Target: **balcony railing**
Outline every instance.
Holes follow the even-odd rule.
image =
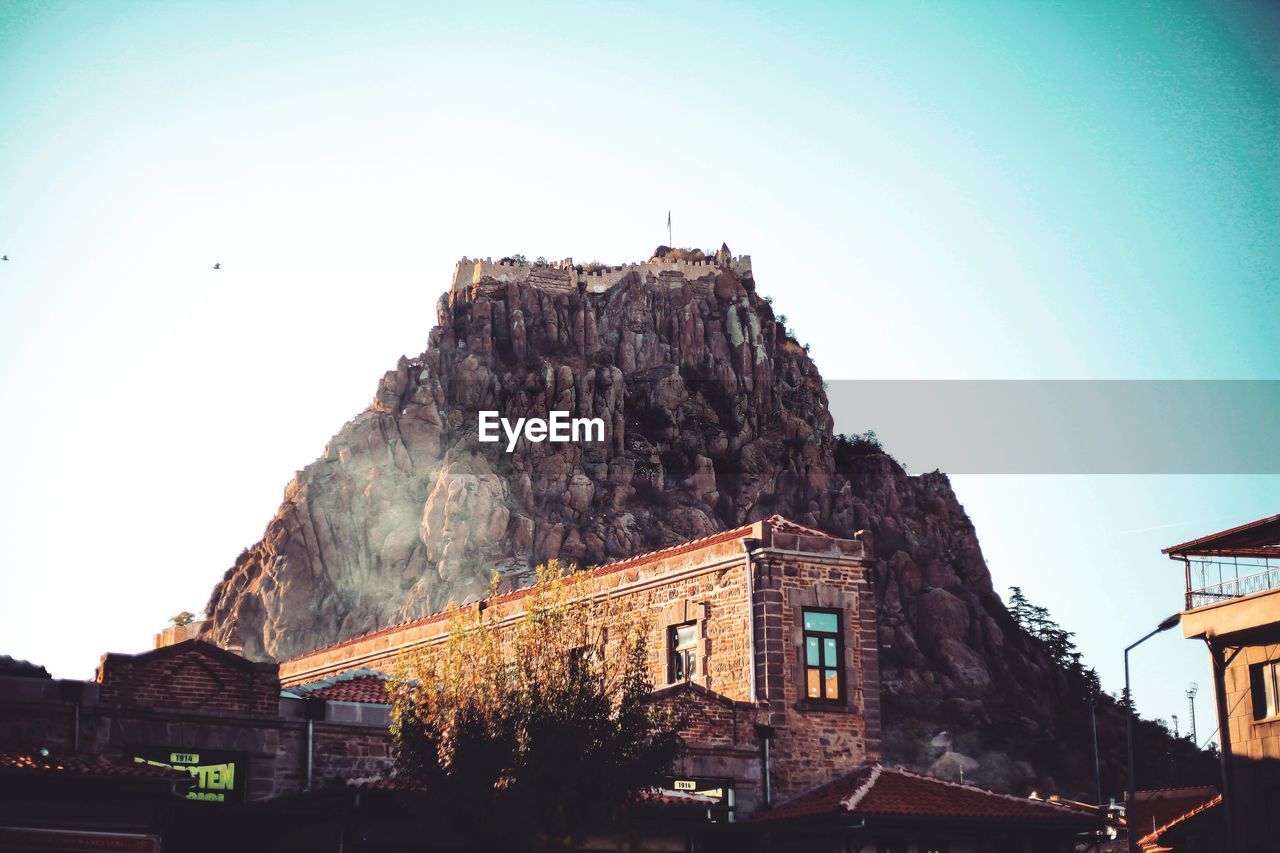
[[[1196,589],[1188,589],[1186,604],[1187,610],[1280,587],[1280,565],[1273,566],[1268,565],[1265,570],[1251,574],[1226,580]]]

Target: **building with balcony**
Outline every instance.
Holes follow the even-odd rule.
[[[1162,549],[1170,558],[1183,563],[1186,584],[1185,609],[1180,619],[1184,637],[1204,641],[1212,663],[1222,766],[1222,805],[1228,829],[1227,848],[1242,853],[1274,851],[1280,835],[1280,514]]]

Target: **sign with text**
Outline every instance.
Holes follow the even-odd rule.
[[[664,787],[672,791],[699,795],[707,800],[709,818],[716,822],[733,822],[735,818],[736,799],[732,781],[727,779],[685,778],[677,778],[666,779]]]
[[[137,747],[129,751],[135,762],[185,771],[193,777],[194,782],[185,795],[188,800],[212,802],[240,802],[244,801],[245,775],[247,763],[241,754],[198,750],[182,751],[159,747]]]

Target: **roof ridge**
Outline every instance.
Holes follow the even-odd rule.
[[[334,685],[353,680],[357,678],[374,677],[384,681],[390,680],[394,677],[382,671],[369,667],[360,667],[355,669],[345,671],[313,681],[287,687],[283,692],[299,691],[308,693],[318,691]]]
[[[1070,811],[1075,812],[1076,810],[1068,806],[1055,803],[1048,800],[1035,799],[995,791],[975,785],[971,785],[911,771],[900,766],[887,769],[891,772],[968,791],[976,792],[1024,804],[1032,804],[1049,808],[1058,811]]]
[[[884,769],[883,765],[877,763],[872,766],[871,771],[866,781],[840,802],[841,807],[848,811],[853,811],[856,806],[870,791],[874,786]]]

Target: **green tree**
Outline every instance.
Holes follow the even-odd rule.
[[[1011,594],[1008,605],[1008,610],[1020,627],[1028,629],[1028,618],[1031,608],[1030,603],[1019,586],[1010,586]]]
[[[196,618],[195,614],[185,610],[170,618],[170,622],[177,627],[184,627],[192,623]]]
[[[424,791],[432,805],[442,810],[478,850],[571,849],[589,827],[618,827],[636,793],[658,783],[679,754],[681,719],[675,709],[651,703],[646,625],[605,598],[587,595],[582,574],[565,574],[554,561],[538,570],[538,583],[522,600],[524,617],[503,621],[515,614],[501,607],[455,609],[447,640],[439,650],[405,655],[392,690],[394,746],[398,781]]]
[[[1064,629],[1053,620],[1047,608],[1031,603],[1019,586],[1011,586],[1008,610],[1015,621],[1045,652],[1066,674],[1075,692],[1082,698],[1096,696],[1100,691],[1100,683],[1096,671],[1083,664],[1083,659],[1074,642],[1075,633]]]

